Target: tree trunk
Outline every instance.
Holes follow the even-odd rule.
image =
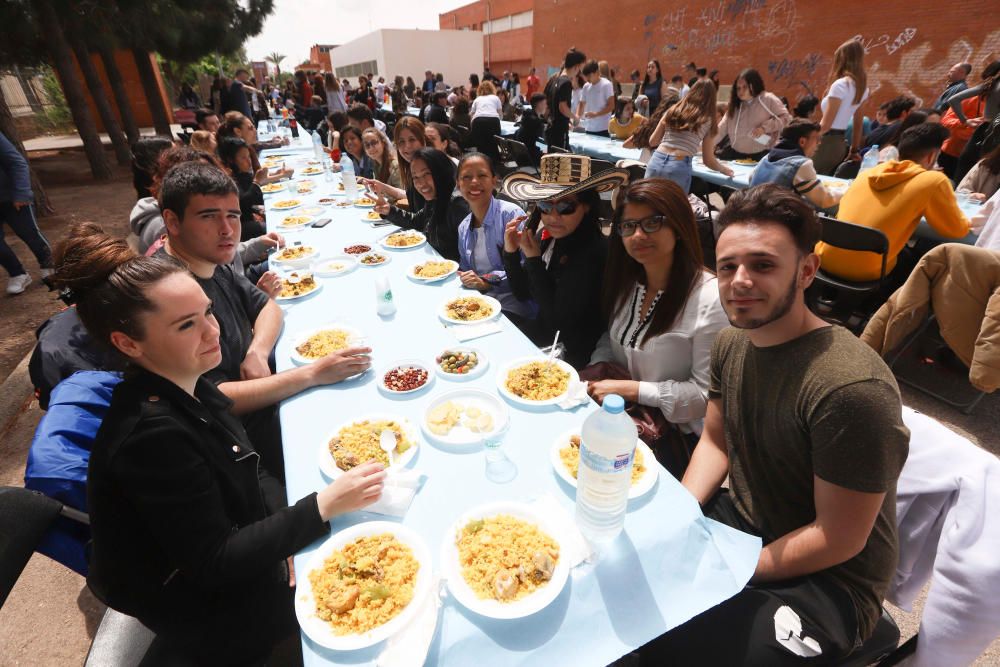
[[[114,59],[114,54],[109,46],[100,46],[98,50],[111,86],[125,133],[130,144],[134,144],[140,137],[139,131],[121,72]]]
[[[155,130],[158,135],[172,137],[172,133],[167,112],[162,100],[159,87],[148,52],[133,47],[133,54],[149,107],[151,112]]]
[[[111,141],[119,165],[128,165],[131,161],[131,153],[128,142],[116,117],[107,95],[106,91],[91,57],[89,50],[80,37],[80,33],[71,26],[67,36],[98,112]]]
[[[73,65],[73,57],[54,8],[49,0],[37,0],[37,5],[41,31],[46,37],[53,63],[61,81],[64,93],[86,153],[93,177],[97,180],[110,180],[112,173],[94,119],[87,105],[83,88]]]
[[[28,157],[24,146],[19,136],[17,128],[3,94],[0,88],[0,130],[17,148],[27,161]],[[47,215],[55,212],[29,160],[29,167],[32,190],[35,196],[35,206],[39,215]]]

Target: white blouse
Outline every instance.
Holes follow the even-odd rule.
[[[502,105],[498,96],[494,95],[480,95],[473,102],[470,111],[470,115],[472,119],[483,117],[491,117],[502,118]]]
[[[599,341],[590,363],[609,361],[627,367],[632,378],[639,382],[638,404],[659,407],[668,421],[682,425],[682,430],[700,433],[707,407],[710,372],[710,353],[717,333],[729,324],[719,298],[717,279],[711,273],[703,272],[672,329],[642,343],[652,313],[662,293],[658,294],[645,320],[640,315],[646,287],[637,283],[625,306],[615,316],[609,329]]]

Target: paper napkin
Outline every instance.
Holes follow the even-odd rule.
[[[427,477],[413,470],[390,471],[386,480],[380,500],[367,507],[363,511],[395,517],[400,517],[404,516],[417,492]]]
[[[546,494],[528,503],[539,513],[553,518],[555,523],[563,528],[560,537],[560,558],[565,558],[567,564],[571,568],[591,559],[595,553],[577,527],[574,517],[551,495]]]
[[[470,325],[460,325],[448,327],[459,342],[464,342],[496,333],[501,332],[504,328],[497,322],[487,322],[482,324]]]
[[[440,586],[440,579],[435,577],[432,583],[431,589],[421,604],[419,612],[404,628],[387,640],[385,647],[376,660],[376,667],[421,667],[425,663],[430,644],[434,637],[440,613],[441,599],[439,594]]]
[[[569,410],[586,403],[590,400],[587,391],[587,383],[582,381],[573,381],[570,386],[567,395],[557,405],[564,410]]]

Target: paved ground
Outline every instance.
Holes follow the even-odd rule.
[[[34,556],[0,613],[0,667],[19,665],[63,667],[82,664],[104,607],[90,594],[82,578],[43,556]],[[26,454],[35,428],[42,413],[28,397],[26,381],[22,371],[11,373],[33,345],[33,331],[43,320],[61,307],[52,294],[36,283],[26,294],[11,298],[0,296],[0,381],[9,378],[0,391],[0,415],[0,485],[22,485]],[[63,237],[70,223],[79,220],[99,221],[108,232],[124,234],[127,230],[127,216],[135,198],[127,171],[119,168],[113,181],[101,185],[90,182],[82,152],[48,150],[32,155],[32,164],[38,169],[57,210],[57,215],[41,220],[41,227],[51,242]],[[903,389],[904,403],[935,418],[995,455],[1000,453],[1000,393],[985,398],[971,418],[913,390]],[[904,640],[916,632],[925,591],[912,614],[889,608],[902,629]],[[37,268],[23,244],[7,235],[7,240],[37,278]],[[1000,664],[1000,640],[974,664],[983,666]],[[291,653],[272,662],[277,665],[295,664],[293,645]],[[44,145],[49,149],[61,145],[58,140]],[[3,417],[11,414],[9,423]]]

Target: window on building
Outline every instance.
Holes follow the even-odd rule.
[[[529,11],[523,12],[494,19],[483,23],[481,28],[485,34],[493,34],[521,28],[530,27],[533,25],[533,11]]]

